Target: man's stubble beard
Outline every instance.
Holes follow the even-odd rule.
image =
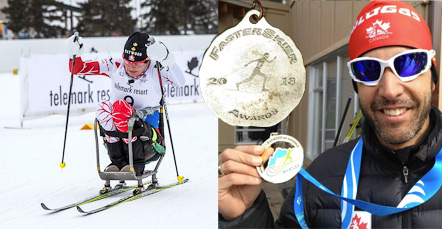
[[[377,109],[376,107],[381,104],[383,105],[390,104],[388,105],[410,103],[414,104],[413,108],[419,109],[419,106],[413,101],[387,101],[385,100],[381,101],[377,101],[371,104],[370,108],[368,108],[364,105],[360,103],[361,110],[368,123],[374,130],[377,136],[383,141],[388,144],[397,145],[405,143],[409,141],[414,138],[424,125],[425,121],[428,117],[431,107],[432,96],[430,92],[423,101],[423,106],[419,113],[415,113],[417,114],[411,119],[416,121],[412,122],[406,132],[402,133],[398,133],[395,131],[390,129],[384,125],[378,120],[374,117],[371,117],[367,111],[369,109],[374,113]]]

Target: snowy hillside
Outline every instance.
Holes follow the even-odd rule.
[[[137,226],[141,228],[217,228],[217,120],[204,103],[172,105],[168,106],[169,115],[176,154],[179,174],[190,179],[188,183],[127,203],[93,215],[83,215],[74,208],[52,214],[42,209],[39,203],[43,202],[49,207],[56,207],[76,201],[97,193],[103,186],[104,182],[100,179],[96,170],[95,144],[92,130],[79,130],[84,124],[93,123],[94,113],[70,116],[65,156],[66,167],[62,169],[58,166],[61,161],[66,115],[56,115],[28,120],[24,121],[24,128],[19,128],[19,77],[11,74],[0,74],[0,181],[0,228],[125,228]],[[169,147],[158,174],[159,182],[163,185],[177,181],[172,153]],[[114,201],[126,194],[122,194],[81,206],[85,211]],[[102,169],[110,162],[102,144],[100,148],[101,154],[100,159]],[[128,185],[133,185],[137,182],[133,181]],[[166,143],[170,145],[169,138]]]

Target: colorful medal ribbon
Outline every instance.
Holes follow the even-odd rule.
[[[397,207],[393,207],[374,204],[368,202],[354,199],[356,198],[359,177],[363,144],[362,137],[357,144],[351,153],[343,183],[342,196],[335,194],[310,175],[306,170],[301,169],[296,179],[296,186],[294,206],[295,215],[299,223],[302,228],[308,228],[304,218],[304,209],[302,193],[302,177],[306,179],[317,187],[333,196],[341,199],[341,214],[342,224],[341,228],[349,228],[351,222],[351,218],[353,214],[354,206],[376,215],[382,216],[394,214],[408,210],[424,203],[429,199],[439,190],[442,185],[442,176],[439,175],[442,173],[442,148],[436,156],[436,160],[433,168],[424,175],[409,191],[398,205]]]

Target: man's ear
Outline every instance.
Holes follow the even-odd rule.
[[[431,91],[434,92],[436,87],[436,83],[435,85],[432,81]]]

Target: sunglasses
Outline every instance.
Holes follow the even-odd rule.
[[[435,55],[435,50],[413,49],[398,54],[387,60],[382,60],[377,58],[365,57],[357,58],[347,63],[352,79],[365,85],[370,86],[374,86],[378,84],[382,77],[386,67],[390,67],[392,71],[401,81],[405,82],[413,80],[426,71],[431,67],[431,60]]]
[[[141,66],[149,61],[150,59],[151,58],[147,57],[143,60],[139,61],[134,61],[134,62],[127,60],[123,55],[123,62],[124,60],[125,65],[129,65],[137,67]]]

